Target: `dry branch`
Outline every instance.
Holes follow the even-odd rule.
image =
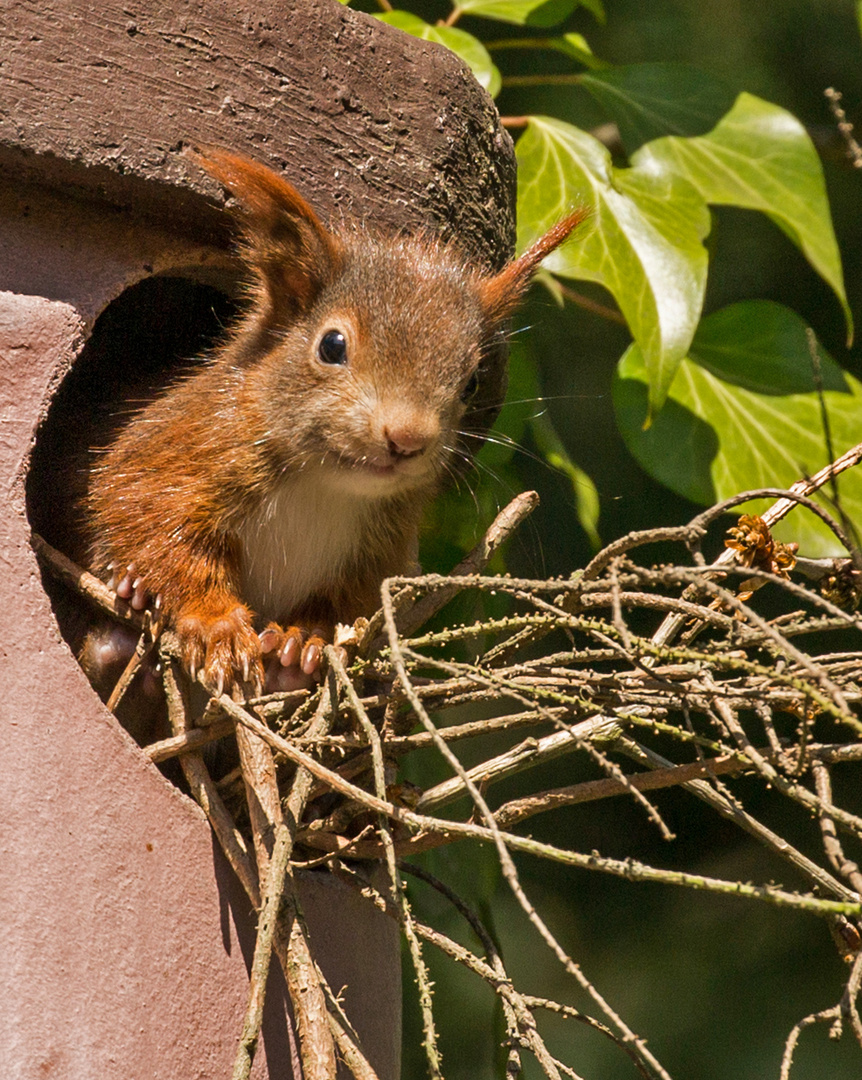
[[[298,1022],[305,1075],[324,1078],[334,1071],[335,1047],[355,1076],[371,1080],[374,1075],[340,1006],[319,975],[296,898],[294,868],[328,862],[343,876],[352,877],[339,859],[385,859],[391,877],[388,897],[361,886],[374,903],[398,919],[412,945],[424,999],[426,1036],[432,1075],[440,1075],[430,991],[419,942],[430,941],[488,982],[503,1001],[513,1077],[523,1051],[533,1055],[548,1078],[574,1074],[571,1066],[556,1060],[541,1040],[534,1017],[535,1009],[564,1007],[515,990],[489,937],[478,927],[486,958],[471,955],[416,919],[407,903],[398,858],[457,841],[493,844],[513,895],[552,952],[597,1005],[592,1024],[605,1026],[647,1077],[668,1077],[660,1064],[558,943],[520,884],[515,857],[524,853],[584,870],[790,906],[848,927],[862,915],[862,871],[844,846],[862,841],[862,817],[835,798],[832,771],[857,768],[862,756],[862,649],[853,647],[862,622],[812,586],[750,565],[735,566],[731,548],[708,565],[699,552],[715,519],[740,497],[704,513],[684,528],[634,533],[603,550],[583,573],[561,582],[481,575],[490,554],[534,504],[529,494],[508,508],[455,574],[393,579],[383,584],[383,609],[360,632],[358,660],[348,669],[337,650],[327,649],[330,677],[317,695],[278,695],[246,704],[224,695],[211,699],[201,728],[194,727],[168,633],[161,646],[173,736],[145,749],[154,762],[178,756],[193,795],[205,809],[218,839],[261,917],[247,1015],[234,1076],[247,1076],[257,1039],[269,953],[274,950],[286,972]],[[671,836],[647,793],[679,786],[790,864],[803,883],[800,889],[713,878],[541,843],[512,830],[528,817],[628,794]],[[736,782],[741,774],[757,777],[791,815],[816,816],[822,850],[800,849],[748,811]],[[234,731],[239,744],[249,821],[233,820],[201,760],[201,747]],[[509,614],[423,634],[421,623],[462,590],[509,596]],[[37,539],[40,561],[100,608],[138,626],[139,616]],[[788,1040],[782,1075],[788,1075],[799,1033],[816,1023],[843,1021],[862,1033],[856,1008],[861,963],[857,958],[841,1004],[801,1021]],[[404,755],[432,751],[448,762],[453,775],[422,793],[397,782],[396,769]],[[530,782],[538,765],[561,755],[591,758],[600,778],[547,790]],[[862,455],[857,447],[827,470],[783,493],[762,521],[773,522]],[[637,561],[641,548],[659,539],[679,543],[685,559],[679,565],[654,567]],[[490,737],[495,748],[467,770],[455,750],[467,738],[477,747]],[[527,793],[494,806],[495,783],[518,774]],[[306,804],[326,791],[341,798],[327,816],[306,820]],[[761,583],[785,604],[779,614],[767,619],[756,607]],[[470,800],[470,818],[440,816],[460,798]],[[447,721],[454,708],[471,710],[454,725]],[[618,762],[628,757],[643,771],[623,771]],[[536,644],[553,633],[553,645],[542,653]],[[834,633],[842,634],[838,648],[828,651]]]

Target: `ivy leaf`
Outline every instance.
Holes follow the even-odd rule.
[[[579,4],[592,12],[598,21],[605,22],[605,15],[601,0],[459,0],[453,5],[458,14],[466,14],[506,22],[517,25],[527,25],[545,27],[557,25],[569,16]]]
[[[576,515],[581,526],[588,538],[593,550],[598,551],[601,546],[601,539],[598,532],[598,523],[600,512],[600,502],[597,489],[592,479],[570,457],[547,413],[543,413],[531,419],[530,426],[537,448],[550,466],[565,475],[571,483],[575,502]]]
[[[491,47],[495,51],[507,49],[522,50],[546,50],[558,52],[590,69],[599,69],[609,66],[607,62],[594,55],[585,37],[581,34],[573,32],[554,37],[531,36],[524,38],[513,37],[495,41]]]
[[[733,105],[735,93],[720,80],[692,66],[676,63],[651,63],[613,67],[608,66],[581,77],[580,83],[599,103],[617,124],[624,147],[630,155],[645,142],[667,135],[690,136],[704,134],[714,127]]]
[[[825,466],[829,461],[806,324],[796,313],[770,301],[746,301],[705,317],[671,387],[668,402],[649,430],[642,430],[647,408],[647,375],[641,350],[633,344],[619,361],[613,392],[618,425],[632,454],[649,474],[682,496],[706,505],[749,489],[765,486],[785,487]],[[862,408],[862,384],[842,369],[818,346],[821,385],[836,456],[858,443]],[[810,513],[798,509],[775,530],[782,539],[798,541],[803,555],[814,557],[839,554],[842,548],[832,533]],[[841,507],[850,520],[862,523],[862,470],[852,470],[838,478]]]
[[[458,55],[470,68],[474,76],[481,86],[494,98],[499,92],[501,84],[500,72],[494,64],[486,48],[476,37],[458,28],[432,25],[407,11],[391,11],[376,16],[379,20],[396,27],[416,37],[442,45]]]
[[[543,401],[539,375],[536,364],[522,340],[515,339],[511,343],[509,355],[509,390],[506,403],[478,460],[478,464],[505,478],[513,474],[508,471],[515,451],[522,446],[528,429],[532,435],[537,449],[549,466],[565,475],[572,484],[576,516],[594,549],[598,550],[601,544],[597,528],[600,511],[600,500],[594,482],[571,458],[552,422]]]
[[[516,146],[519,168],[519,247],[524,247],[577,205],[587,205],[592,216],[577,232],[574,239],[545,260],[545,268],[562,276],[601,283],[615,298],[645,358],[649,376],[651,414],[661,407],[675,372],[690,345],[701,312],[708,260],[702,241],[709,229],[709,214],[703,199],[688,182],[666,170],[652,171],[648,168],[616,169],[606,148],[589,134],[554,118],[533,117]]]
[[[632,165],[681,176],[691,183],[709,204],[734,206],[762,211],[780,227],[834,291],[842,307],[847,325],[848,342],[852,341],[853,321],[845,291],[839,250],[832,225],[822,169],[815,148],[801,123],[787,111],[744,92],[738,96],[732,109],[709,134],[691,138],[665,137],[644,145],[632,158]]]
[[[558,37],[534,40],[543,47],[557,51],[591,69],[602,69],[608,66],[606,62],[596,57],[593,53],[585,37],[578,33],[572,32]]]

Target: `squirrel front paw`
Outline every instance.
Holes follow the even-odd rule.
[[[290,691],[298,689],[311,689],[321,678],[321,665],[323,650],[332,634],[322,627],[307,628],[303,626],[294,626],[284,629],[272,622],[260,634],[261,653],[266,657],[271,657],[266,667],[264,688],[266,692]]]
[[[205,612],[187,612],[177,619],[175,629],[180,644],[182,659],[193,678],[202,671],[205,682],[219,694],[230,690],[238,683],[251,683],[257,692],[263,685],[263,670],[260,640],[252,625],[251,614],[244,605],[237,605],[231,609],[212,614]]]

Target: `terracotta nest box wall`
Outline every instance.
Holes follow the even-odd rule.
[[[30,542],[31,523],[62,545],[63,495],[50,496],[52,474],[75,430],[75,413],[55,424],[65,378],[89,363],[92,394],[108,394],[115,374],[192,353],[228,315],[237,275],[222,191],[180,154],[182,144],[200,140],[243,152],[286,174],[324,217],[345,213],[395,227],[428,228],[456,237],[469,255],[497,266],[511,253],[515,157],[490,101],[455,57],[327,0],[265,0],[253,5],[108,0],[7,6],[0,32],[0,461],[4,494],[0,519],[0,653],[2,657],[0,929],[0,1055],[6,1076],[29,1078],[222,1077],[229,1074],[246,999],[255,914],[216,846],[200,809],[160,774],[97,699],[59,631]],[[333,987],[347,986],[346,1004],[382,1077],[398,1076],[400,989],[396,928],[319,874],[306,887],[305,904],[312,936],[325,943],[325,965]],[[284,988],[273,976],[254,1077],[294,1076]]]

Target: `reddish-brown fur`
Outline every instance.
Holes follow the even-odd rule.
[[[242,207],[243,257],[254,275],[253,301],[242,323],[200,369],[161,396],[128,423],[91,475],[88,511],[93,569],[121,577],[130,563],[180,638],[186,663],[218,687],[248,678],[259,684],[263,676],[259,630],[272,622],[263,647],[278,652],[284,665],[314,671],[321,641],[337,621],[349,622],[376,609],[382,578],[410,570],[421,512],[448,473],[471,453],[463,438],[473,383],[499,347],[504,323],[520,299],[541,259],[565,239],[584,214],[574,212],[496,276],[466,266],[453,249],[428,239],[374,236],[362,227],[328,230],[294,189],[271,170],[236,154],[208,147],[194,155],[199,164],[230,189]]]

